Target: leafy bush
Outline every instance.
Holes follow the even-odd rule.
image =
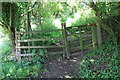
[[[18,67],[17,65],[19,64],[17,64],[13,62],[5,62],[7,63],[2,63],[2,72],[4,75],[3,74],[1,78],[24,78],[29,76],[30,75],[34,76],[38,76],[39,70],[41,69],[40,65],[35,65],[23,67]],[[20,66],[21,65],[19,65],[19,66]]]
[[[44,56],[45,58],[44,53],[45,53],[44,50],[39,50],[42,52],[39,54],[37,54],[33,57],[27,58],[29,57],[25,58],[24,59],[23,57],[21,62],[16,62],[16,59],[14,58],[11,59],[10,55],[6,56],[8,57],[4,56],[0,58],[1,62],[1,64],[0,62],[2,70],[0,74],[0,79],[7,78],[23,78],[27,77],[25,78],[32,77],[38,77],[39,72],[43,71],[42,70],[42,64],[44,61]]]
[[[27,64],[29,65],[25,65],[25,63],[21,63],[7,60],[2,60],[1,64],[2,64],[1,68],[2,66],[2,73],[0,73],[0,79],[5,78],[23,78],[32,76],[37,77],[39,72],[40,72],[41,69],[42,71],[42,67],[41,63],[37,64],[36,63],[32,65]]]
[[[119,70],[120,65],[118,65],[118,54],[116,48],[117,50],[117,47],[113,39],[111,39],[101,48],[103,49],[98,49],[92,52],[87,53],[84,58],[80,63],[79,70],[79,77],[82,78],[116,78],[120,77]]]
[[[3,54],[4,55],[10,52],[10,46],[11,40],[9,38],[8,34],[3,34],[1,31],[0,38],[0,54]],[[1,35],[2,33],[2,37]]]

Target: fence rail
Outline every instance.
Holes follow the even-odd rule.
[[[58,29],[56,30],[46,30],[40,31],[36,31],[24,32],[17,32],[15,33],[19,35],[20,34],[32,34],[37,33],[41,33],[45,32],[43,33],[48,32],[56,32],[64,30],[62,29]]]
[[[17,42],[33,42],[38,41],[42,41],[55,40],[61,40],[63,38],[43,38],[41,39],[29,39],[21,40],[17,40]]]
[[[60,48],[64,46],[16,46],[16,48],[24,48],[22,49],[29,48],[29,49],[32,48]]]

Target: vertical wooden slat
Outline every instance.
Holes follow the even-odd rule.
[[[62,43],[62,45],[63,47],[64,45],[63,50],[64,55],[66,53],[65,46],[64,35],[63,23],[62,25],[61,23],[62,29],[62,39],[63,37]]]
[[[96,27],[91,27],[92,33],[92,39],[93,49],[94,51],[97,47],[96,42],[97,44],[97,38],[96,31]]]
[[[67,57],[68,60],[70,57],[70,50],[69,43],[67,39],[67,36],[66,25],[65,23],[62,23],[63,35],[64,42],[65,46],[65,50]]]
[[[21,52],[20,48],[16,48],[16,59],[19,61],[21,61]],[[20,34],[16,34],[15,37],[16,38],[16,46],[20,46],[20,42],[17,41],[18,40],[20,40]]]
[[[97,24],[97,37],[98,47],[101,47],[102,43],[102,39],[101,28],[99,24]]]
[[[79,34],[80,38],[79,36],[80,44],[81,53],[83,56],[83,36],[81,32],[81,28],[79,28]]]

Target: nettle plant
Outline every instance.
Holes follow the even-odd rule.
[[[87,53],[84,58],[80,63],[79,70],[80,70],[79,73],[79,77],[82,78],[118,78],[120,74],[119,73],[118,58],[118,54],[116,49],[117,47],[113,39],[111,39],[101,48],[103,49],[98,49],[92,52]]]

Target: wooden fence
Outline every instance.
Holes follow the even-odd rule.
[[[67,58],[70,58],[70,56],[79,51],[79,52],[83,54],[85,51],[86,50],[93,50],[97,48],[98,42],[98,41],[102,41],[96,36],[100,34],[100,32],[98,33],[99,30],[96,30],[101,28],[97,28],[95,23],[93,24],[82,25],[80,26],[66,27],[66,24],[64,23],[62,23],[62,29],[52,30],[35,31],[29,32],[16,32],[16,41],[15,39],[16,43],[16,57],[18,61],[21,61],[21,57],[26,56],[32,56],[36,54],[28,53],[30,52],[24,54],[23,52],[22,54],[22,49],[44,49],[49,50],[49,49],[51,50],[55,48],[55,49],[59,49],[58,50],[53,52],[49,52],[49,51],[46,53],[51,54],[62,54],[66,55]],[[60,32],[62,36],[58,37],[42,38],[35,38],[33,39],[29,38],[29,36],[25,39],[22,39],[23,34],[24,35],[32,35],[37,33],[39,37],[40,32],[41,33],[47,33],[50,32]],[[58,44],[60,41],[60,45],[46,45],[44,46],[45,45],[40,46],[42,45],[37,46],[33,45],[21,45],[24,43],[34,42],[47,41],[51,41],[49,40],[53,41],[54,40],[59,41]],[[59,50],[60,50],[62,51],[57,51]]]

